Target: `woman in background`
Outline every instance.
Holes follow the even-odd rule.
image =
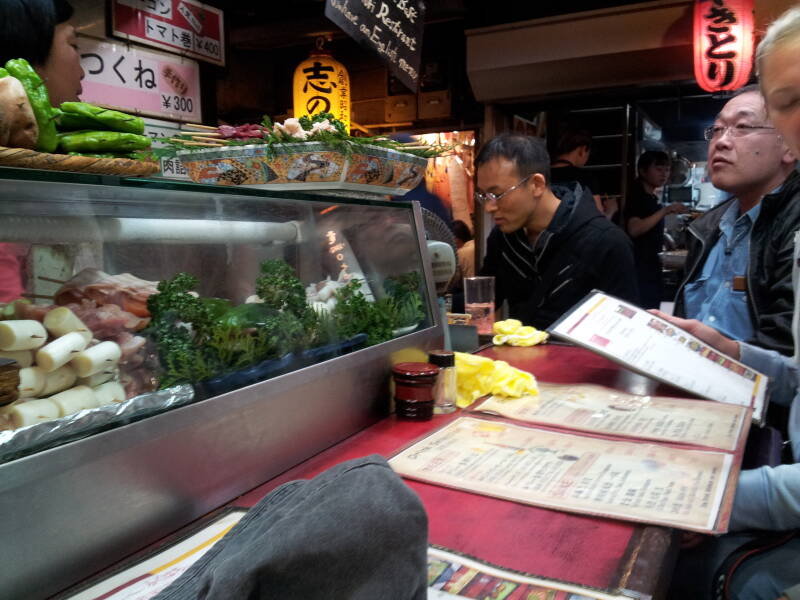
[[[57,107],[61,102],[78,100],[83,76],[74,28],[68,22],[74,12],[71,5],[64,0],[0,0],[0,67],[11,59],[24,58],[32,65],[47,86],[51,103]],[[26,246],[0,242],[0,302],[8,302],[19,298],[24,291],[23,267],[26,253]]]

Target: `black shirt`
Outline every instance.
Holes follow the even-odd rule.
[[[600,195],[599,186],[596,178],[587,170],[570,164],[563,166],[551,166],[551,184],[560,185],[564,185],[573,182],[578,182],[582,187],[587,188],[591,191],[593,195]]]
[[[662,217],[655,226],[640,236],[633,238],[635,260],[640,273],[645,272],[652,272],[654,277],[660,275],[661,266],[658,254],[663,249],[664,221]],[[625,220],[626,226],[630,218],[635,217],[643,219],[649,217],[661,209],[656,195],[646,192],[640,181],[636,179],[632,187],[632,193],[625,205]]]

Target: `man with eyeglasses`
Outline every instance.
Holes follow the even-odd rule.
[[[488,239],[487,253],[480,274],[496,276],[496,307],[508,300],[509,316],[540,329],[545,329],[594,288],[635,303],[638,299],[631,242],[622,230],[608,220],[597,209],[590,190],[577,186],[572,188],[550,187],[550,162],[544,141],[539,138],[515,134],[502,134],[492,139],[482,147],[476,159],[476,203],[490,213],[496,224]]]
[[[712,126],[704,131],[709,144],[707,170],[712,183],[716,188],[729,193],[731,197],[689,225],[686,277],[676,295],[675,312],[677,316],[697,319],[733,339],[745,341],[789,355],[793,350],[791,330],[793,310],[793,298],[791,278],[794,234],[800,227],[800,175],[794,171],[795,159],[769,121],[763,98],[757,87],[753,86],[741,90],[725,105]]]

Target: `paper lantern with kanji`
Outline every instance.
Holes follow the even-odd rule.
[[[748,82],[752,70],[753,50],[753,0],[695,0],[694,9],[694,30],[693,37],[695,77],[700,87],[709,92],[715,92],[738,89]]]
[[[307,115],[312,115],[322,112],[329,112],[344,123],[349,131],[350,115],[350,90],[349,75],[345,67],[324,50],[318,49],[295,68],[293,83],[293,94],[294,116],[298,118]]]

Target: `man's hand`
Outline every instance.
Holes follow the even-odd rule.
[[[665,215],[676,214],[680,214],[688,212],[690,210],[687,206],[680,202],[675,202],[665,206]]]
[[[738,360],[740,357],[740,350],[738,342],[726,337],[711,327],[706,325],[699,321],[694,319],[684,319],[668,315],[655,309],[647,311],[665,320],[676,325],[721,352]]]

